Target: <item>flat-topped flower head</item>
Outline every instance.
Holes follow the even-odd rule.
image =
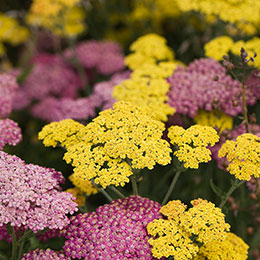
[[[114,104],[113,108],[100,112],[99,116],[86,126],[81,125],[73,120],[66,120],[50,124],[44,127],[39,134],[39,138],[44,140],[44,144],[48,146],[54,146],[60,143],[67,148],[67,153],[63,156],[67,163],[71,163],[74,167],[74,181],[79,183],[84,180],[91,180],[105,188],[107,186],[112,184],[118,186],[122,186],[129,181],[128,177],[133,174],[131,168],[140,169],[147,168],[152,169],[157,162],[162,165],[166,165],[171,161],[170,154],[171,150],[168,142],[161,138],[164,130],[164,124],[154,119],[146,108],[137,107],[127,102],[118,102]],[[81,179],[76,181],[77,177]]]
[[[159,212],[160,205],[156,202],[137,196],[132,196],[125,199],[116,200],[108,204],[98,207],[95,212],[80,214],[72,217],[70,223],[62,232],[66,240],[63,247],[64,253],[74,259],[87,259],[91,260],[102,259],[121,259],[144,260],[151,260],[155,258],[152,255],[150,246],[148,242],[149,237],[146,230],[146,225],[156,218],[160,218],[161,214]]]
[[[23,255],[21,259],[22,260],[34,260],[38,259],[45,260],[70,260],[71,258],[67,256],[64,255],[64,253],[57,251],[56,251],[49,249],[43,250],[45,249],[37,249],[30,251],[30,252]]]
[[[150,64],[154,64],[158,61],[172,61],[174,57],[174,54],[172,50],[168,47],[166,43],[166,39],[156,34],[148,34],[138,38],[136,41],[131,44],[130,49],[133,53],[128,55],[125,59],[125,62],[128,67],[133,70],[136,69],[146,63]]]
[[[166,205],[162,207],[160,211],[167,219],[156,219],[148,224],[147,227],[148,234],[152,235],[154,238],[149,239],[149,242],[152,247],[153,256],[159,258],[172,256],[177,260],[194,259],[197,255],[201,246],[207,243],[213,243],[217,241],[222,241],[225,239],[230,227],[227,223],[225,223],[224,215],[219,208],[218,208],[212,203],[202,199],[199,199],[191,201],[192,207],[186,210],[187,206],[179,201],[171,201]]]
[[[218,153],[219,158],[226,157],[229,163],[227,169],[231,174],[235,175],[236,178],[240,180],[245,180],[249,181],[252,175],[257,178],[260,176],[260,139],[258,136],[248,133],[240,135],[236,138],[236,141],[231,140],[227,140],[222,146]]]
[[[213,260],[246,260],[248,257],[248,251],[249,247],[241,238],[230,232],[228,232],[226,238],[222,241],[217,241],[211,242],[202,246],[200,249],[199,254],[201,258],[195,258],[195,260],[200,260],[198,259],[206,260],[204,259]]]
[[[183,162],[185,168],[199,168],[199,163],[203,162],[207,162],[211,160],[211,151],[206,147],[211,146],[218,142],[219,138],[215,129],[209,126],[194,125],[186,130],[179,126],[173,126],[169,128],[168,136],[170,140],[173,145],[177,145],[177,149],[174,153],[177,157],[179,161]]]
[[[5,119],[1,120],[0,118],[0,149],[1,151],[6,144],[7,144],[15,146],[16,145],[22,140],[22,137],[21,130],[17,123],[9,119]]]
[[[76,204],[73,200],[73,195],[65,192],[60,191],[59,183],[64,180],[62,174],[52,169],[46,168],[31,164],[25,164],[25,162],[19,158],[0,151],[0,188],[0,226],[10,223],[11,226],[22,227],[29,229],[36,233],[38,231],[46,228],[55,229],[61,229],[70,222],[66,214],[73,214],[77,209]]]

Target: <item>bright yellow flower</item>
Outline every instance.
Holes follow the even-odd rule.
[[[200,255],[204,257],[203,260],[205,259],[205,257],[209,260],[246,260],[248,257],[248,245],[240,238],[234,234],[230,232],[226,236],[225,240],[221,241],[217,241],[211,242],[202,246],[200,249]]]
[[[226,129],[231,130],[233,126],[233,118],[220,111],[208,111],[200,110],[196,116],[195,116],[194,120],[197,124],[206,126],[210,126],[214,128],[221,133],[223,131]]]
[[[69,180],[73,183],[73,185],[83,192],[85,192],[87,196],[98,193],[98,189],[93,185],[91,181],[84,180],[78,179],[80,178],[75,178],[74,174],[73,174],[69,176]]]
[[[147,225],[148,234],[152,235],[154,238],[149,239],[149,243],[152,247],[153,256],[157,258],[173,256],[175,260],[203,259],[203,257],[199,258],[198,254],[199,252],[199,248],[206,243],[212,243],[225,240],[230,227],[225,221],[224,215],[219,208],[218,208],[212,203],[202,199],[198,199],[190,202],[194,206],[187,210],[186,211],[187,206],[179,201],[171,201],[166,205],[162,207],[160,211],[167,219],[156,219]]]
[[[226,36],[219,36],[221,37],[217,37],[205,44],[204,48],[205,50],[205,55],[208,57],[210,57],[217,60],[222,60],[223,55],[227,55],[228,53],[231,49],[233,44],[233,40],[230,37]]]
[[[100,112],[99,116],[86,126],[84,126],[72,120],[65,120],[47,125],[43,129],[39,134],[39,138],[43,139],[43,143],[48,146],[55,146],[59,143],[67,149],[64,159],[75,167],[73,177],[75,185],[79,185],[84,186],[84,180],[91,180],[105,188],[109,185],[123,186],[129,181],[128,177],[133,174],[131,167],[135,169],[142,169],[146,167],[151,170],[157,162],[162,165],[167,165],[171,160],[170,154],[171,150],[167,141],[161,138],[164,130],[164,124],[152,118],[148,110],[144,108],[140,108],[126,102],[119,102],[114,104],[113,108]]]
[[[207,162],[211,160],[211,151],[206,147],[211,146],[218,142],[219,138],[215,129],[209,126],[194,125],[186,130],[179,126],[173,126],[169,128],[168,132],[168,136],[172,144],[178,146],[178,149],[174,153],[177,157],[179,161],[184,162],[184,168],[199,168],[199,163],[203,162]]]
[[[255,135],[247,133],[248,134],[243,134],[237,137],[236,141],[228,140],[224,143],[219,151],[218,155],[221,159],[221,157],[226,157],[229,162],[227,169],[231,174],[235,175],[236,178],[240,180],[245,180],[249,181],[252,175],[256,178],[260,177],[260,138]]]

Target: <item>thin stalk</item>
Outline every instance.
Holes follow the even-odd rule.
[[[135,176],[133,174],[131,177],[130,175],[131,184],[132,182],[133,195],[138,195],[138,188]]]
[[[239,181],[237,178],[233,183],[232,185],[226,194],[225,197],[224,196],[219,206],[220,209],[221,207],[221,210],[224,206],[227,200],[231,195],[241,184],[245,182],[246,181]]]
[[[0,260],[8,260],[8,259],[1,251],[0,254]]]
[[[20,245],[18,253],[18,260],[20,260],[22,258],[24,245],[26,240],[24,238]]]
[[[244,62],[243,63],[243,69],[242,74],[243,72],[242,81],[242,86],[241,84],[242,88],[242,98],[243,114],[244,122],[247,134],[248,132],[249,134],[249,126],[248,113],[246,101],[245,90],[245,72],[246,68]]]
[[[112,191],[116,193],[120,198],[126,198],[124,194],[122,193],[117,189],[113,186],[109,187]]]
[[[98,188],[99,191],[106,197],[109,202],[112,202],[113,200],[111,196],[102,188]]]
[[[15,233],[14,227],[12,225],[11,229],[12,245],[12,260],[16,260],[17,258],[17,246],[18,246]]]
[[[162,202],[162,205],[165,205],[169,198],[172,193],[172,192],[179,177],[182,171],[181,170],[177,170],[177,171],[168,190]]]

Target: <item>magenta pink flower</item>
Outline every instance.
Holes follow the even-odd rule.
[[[161,207],[159,203],[137,196],[132,196],[128,198],[116,200],[110,203],[97,208],[96,212],[81,214],[71,217],[71,223],[62,232],[66,240],[63,248],[65,254],[73,258],[93,260],[100,259],[113,259],[124,260],[122,259],[143,260],[154,259],[152,255],[150,246],[148,242],[148,235],[146,229],[146,225],[155,219],[161,217],[159,211]]]
[[[1,173],[0,178],[0,226],[10,223],[11,226],[22,227],[26,229],[30,229],[34,232],[47,228],[52,229],[61,229],[69,223],[69,220],[66,214],[73,214],[77,209],[77,205],[73,200],[73,195],[65,192],[60,191],[59,183],[63,180],[62,174],[52,169],[46,168],[31,164],[25,164],[25,162],[19,158],[0,151],[0,169]]]
[[[23,255],[21,260],[70,260],[71,258],[64,255],[62,252],[56,251],[49,249],[44,250],[42,249],[31,250],[30,252]]]
[[[12,145],[14,146],[18,144],[22,139],[21,129],[19,127],[17,123],[9,119],[4,119],[0,120],[0,149],[1,151],[6,144]]]

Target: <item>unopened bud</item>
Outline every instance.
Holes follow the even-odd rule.
[[[251,114],[249,118],[250,123],[256,123],[256,115],[255,114]]]
[[[227,70],[233,70],[234,69],[234,65],[229,61],[228,60],[224,60],[223,65]]]
[[[247,233],[250,235],[251,235],[255,232],[254,231],[253,227],[248,227],[247,229]]]
[[[219,79],[218,75],[217,77],[216,75],[213,79],[214,81],[218,81]]]
[[[239,106],[238,105],[238,101],[236,100],[232,100],[232,105],[235,107]]]
[[[250,193],[250,199],[253,200],[257,200],[257,198],[256,193]]]

